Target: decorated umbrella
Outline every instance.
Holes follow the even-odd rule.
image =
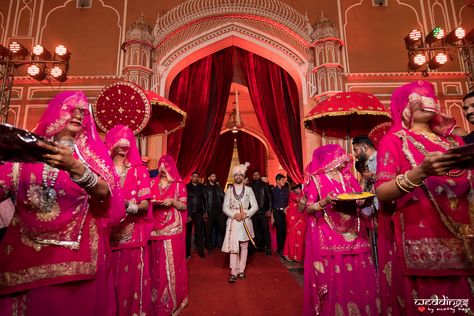
[[[389,122],[385,122],[376,126],[370,131],[368,135],[369,139],[374,143],[375,148],[378,148],[380,141],[383,137],[390,129],[393,123]]]
[[[186,113],[173,103],[151,91],[145,91],[137,85],[131,82],[121,81],[112,84],[104,88],[100,94],[95,105],[93,107],[94,116],[98,126],[102,131],[106,133],[114,126],[120,124],[127,126],[133,130],[136,135],[149,136],[159,134],[169,134],[184,126],[186,117]]]
[[[116,82],[104,88],[99,95],[96,103],[93,107],[94,118],[99,128],[105,133],[115,126],[119,124],[127,126],[136,134],[140,133],[150,120],[151,114],[151,105],[144,91],[137,85],[131,82],[120,81],[122,82]]]
[[[348,140],[356,135],[367,134],[374,127],[379,124],[390,121],[390,114],[384,106],[376,97],[370,94],[362,92],[341,92],[325,100],[320,103],[308,113],[304,119],[305,128],[312,132],[318,133],[325,137],[343,138],[347,137]]]
[[[152,112],[149,124],[143,129],[142,133],[144,136],[148,136],[158,134],[169,134],[183,127],[184,127],[187,114],[176,105],[165,98],[151,91],[146,90],[145,93],[152,107]]]

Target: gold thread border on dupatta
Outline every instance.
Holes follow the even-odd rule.
[[[454,249],[455,244],[463,243],[463,237],[459,230],[460,224],[453,221],[449,216],[445,215],[436,201],[432,193],[426,185],[422,182],[421,188],[435,208],[443,224],[455,238],[445,238],[445,242],[441,242],[440,238],[425,238],[427,242],[432,240],[440,246],[450,243],[451,244],[450,248]],[[417,166],[415,159],[408,145],[408,138],[410,138],[405,131],[400,131],[395,134],[402,140],[402,148],[405,156],[412,168]],[[408,268],[408,260],[410,260],[405,244],[408,240],[405,237],[405,232],[403,220],[403,214],[401,214],[402,234],[402,244],[405,260]],[[431,270],[436,270],[440,268],[430,264],[422,267]],[[468,176],[471,192],[473,189],[472,182],[471,180],[472,174],[470,170],[468,172]],[[463,245],[467,256],[469,256],[468,249]],[[458,266],[453,269],[459,269],[466,268],[466,266],[462,267]],[[470,216],[471,224],[472,226],[472,216]],[[457,262],[450,261],[446,264]],[[422,268],[413,266],[410,268]],[[409,261],[414,265],[417,263]],[[463,255],[458,252],[458,256]],[[440,247],[436,248],[440,250]]]
[[[92,218],[89,224],[90,238],[91,260],[90,262],[79,261],[58,263],[54,264],[48,264],[32,267],[14,272],[8,272],[0,273],[0,288],[3,288],[22,285],[43,279],[77,275],[94,275],[97,270],[98,248],[98,232],[94,217]]]
[[[167,278],[169,289],[170,294],[173,302],[173,310],[177,307],[176,290],[176,278],[174,261],[173,254],[172,244],[171,240],[167,239],[169,240],[164,240],[163,243],[165,251],[166,259],[166,268]]]

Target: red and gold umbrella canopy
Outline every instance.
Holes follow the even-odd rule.
[[[151,106],[144,91],[137,85],[131,82],[120,81],[122,82],[116,82],[104,88],[99,95],[96,104],[93,105],[94,118],[98,126],[103,132],[107,133],[110,129],[119,124],[127,126],[136,134],[140,133],[150,120],[151,114]]]
[[[370,94],[362,92],[341,92],[323,101],[317,105],[308,113],[304,119],[305,128],[312,132],[318,133],[328,137],[345,138],[351,138],[358,135],[367,134],[371,129],[377,125],[391,120],[390,114],[384,106],[376,97]]]
[[[369,138],[373,143],[376,149],[378,146],[381,140],[390,129],[392,125],[392,122],[385,122],[376,126],[370,131],[368,135]]]
[[[96,103],[93,107],[94,116],[97,124],[102,131],[106,133],[113,127],[119,124],[127,126],[133,130],[135,134],[140,134],[144,136],[149,136],[159,134],[168,134],[173,132],[184,126],[187,114],[166,98],[162,97],[151,91],[145,91],[137,85],[131,82],[121,81],[112,84],[103,89],[98,98]]]
[[[152,112],[150,120],[146,127],[143,129],[142,134],[145,136],[160,134],[169,134],[183,127],[184,127],[187,114],[176,105],[165,98],[151,91],[146,90],[145,93],[152,107]]]

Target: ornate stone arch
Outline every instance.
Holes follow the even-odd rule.
[[[253,52],[278,64],[292,76],[297,84],[300,94],[301,103],[305,105],[314,93],[313,67],[312,37],[313,29],[307,17],[282,1],[276,0],[188,0],[158,17],[153,31],[155,48],[153,56],[153,89],[163,96],[167,93],[172,80],[183,69],[193,62],[220,49],[234,45]]]

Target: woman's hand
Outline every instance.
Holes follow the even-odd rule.
[[[330,192],[326,197],[326,198],[321,201],[322,205],[320,206],[324,207],[330,204],[333,204],[338,200],[335,194],[336,193]]]
[[[432,152],[427,154],[424,160],[416,167],[412,171],[412,177],[409,179],[416,183],[421,179],[420,183],[426,178],[430,176],[439,176],[444,175],[448,172],[453,169],[461,162],[465,160],[463,156],[459,154],[444,153],[438,152]]]
[[[73,156],[68,147],[66,147],[57,143],[55,146],[50,145],[43,142],[39,141],[38,146],[48,151],[49,152],[42,155],[42,161],[55,168],[66,171],[70,173],[74,171],[80,171],[77,173],[82,174],[84,166],[77,160]]]
[[[171,206],[173,204],[174,200],[175,199],[169,198],[168,198],[164,200],[162,204],[167,207]]]
[[[37,145],[47,150],[49,152],[42,155],[42,161],[51,166],[52,167],[68,172],[73,181],[81,178],[86,171],[86,166],[80,161],[75,159],[68,148],[57,143],[53,146],[40,141],[39,141]],[[84,188],[92,198],[99,202],[105,201],[108,197],[110,193],[108,185],[104,180],[99,177],[96,184],[93,186]]]

